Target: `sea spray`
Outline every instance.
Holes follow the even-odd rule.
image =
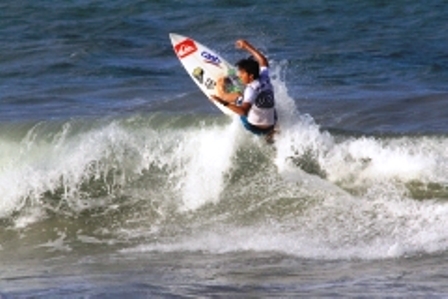
[[[41,122],[14,136],[3,137],[0,182],[2,194],[1,216],[16,229],[38,230],[39,225],[51,226],[59,238],[64,235],[62,248],[97,239],[99,244],[138,241],[138,246],[128,245],[124,251],[206,251],[220,253],[240,251],[274,251],[301,257],[322,258],[382,258],[441,251],[447,249],[444,219],[448,213],[444,199],[447,138],[434,136],[353,136],[349,134],[333,134],[321,129],[311,116],[300,113],[300,104],[296,107],[281,76],[277,74],[274,82],[280,120],[275,143],[271,145],[245,131],[237,119],[230,119],[220,114],[216,116],[155,114],[85,121]]]

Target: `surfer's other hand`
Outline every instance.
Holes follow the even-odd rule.
[[[225,93],[225,87],[226,77],[220,77],[216,82],[215,90],[218,95],[221,96]]]
[[[219,85],[224,85],[226,77],[224,76],[219,78],[218,78],[216,82],[218,86]]]

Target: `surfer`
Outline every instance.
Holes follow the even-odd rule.
[[[277,116],[275,108],[275,102],[273,90],[269,76],[269,64],[265,56],[257,49],[246,40],[237,40],[235,48],[245,50],[252,55],[250,58],[241,59],[236,63],[237,69],[237,74],[241,81],[245,86],[244,92],[226,92],[226,77],[220,78],[217,82],[215,89],[216,95],[212,95],[212,100],[217,101],[231,110],[240,115],[240,119],[247,130],[257,135],[265,135],[268,142],[272,142],[273,135],[275,132],[275,127],[277,120]]]

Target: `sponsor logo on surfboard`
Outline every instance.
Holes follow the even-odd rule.
[[[210,78],[207,78],[204,84],[205,85],[207,89],[211,90],[215,88],[216,84],[216,82]]]
[[[194,41],[190,39],[187,39],[183,41],[175,46],[175,51],[179,58],[183,58],[197,51],[197,49],[196,45]]]
[[[208,63],[212,64],[218,67],[221,67],[221,61],[218,56],[212,54],[206,51],[203,51],[201,54],[201,55],[204,59],[205,62]]]
[[[198,67],[197,67],[193,70],[192,74],[195,79],[202,84],[203,82],[204,72],[202,68]]]

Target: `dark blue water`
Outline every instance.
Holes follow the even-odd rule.
[[[62,1],[2,1],[0,10],[0,298],[68,298],[299,297],[375,297],[395,296],[446,297],[448,166],[448,58],[447,17],[448,5],[443,1],[291,1],[274,3],[267,1]],[[175,56],[168,35],[170,31],[189,36],[217,51],[232,62],[246,55],[234,48],[235,39],[246,38],[268,55],[278,108],[280,131],[273,146],[244,131],[238,121],[225,116],[212,105],[196,87]]]

